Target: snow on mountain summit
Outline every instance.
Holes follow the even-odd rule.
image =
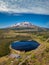
[[[24,21],[26,22],[21,22],[13,25],[10,27],[18,27],[16,26],[23,27],[29,27],[33,25],[29,22]]]

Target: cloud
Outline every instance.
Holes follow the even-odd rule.
[[[13,13],[31,13],[44,14],[48,14],[49,16],[49,0],[0,0],[0,12],[4,12]]]

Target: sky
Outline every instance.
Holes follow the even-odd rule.
[[[43,27],[49,28],[49,0],[0,0],[0,28],[2,28],[10,26],[19,22],[24,22],[25,21],[30,22],[35,25]]]

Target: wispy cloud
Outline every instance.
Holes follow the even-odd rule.
[[[13,13],[33,13],[44,14],[48,14],[49,16],[49,0],[0,0],[0,12],[4,12]]]

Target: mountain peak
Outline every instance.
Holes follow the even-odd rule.
[[[17,23],[11,26],[12,27],[19,27],[17,26],[22,27],[29,27],[33,25],[29,22],[25,21],[23,22]]]
[[[28,31],[45,31],[49,30],[49,29],[40,27],[37,26],[32,24],[32,23],[25,21],[24,22],[20,22],[15,24],[8,28],[11,29],[19,30]]]

